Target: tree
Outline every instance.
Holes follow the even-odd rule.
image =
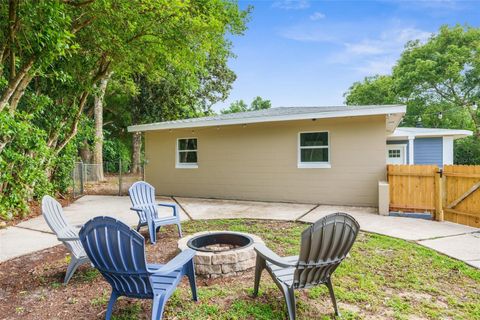
[[[393,77],[386,75],[381,76],[377,75],[377,76],[366,77],[362,82],[355,82],[344,95],[346,105],[351,105],[392,104],[399,103],[399,98],[394,91],[393,86]]]
[[[480,101],[480,29],[476,28],[456,26],[452,27],[442,26],[438,33],[434,35],[425,43],[414,41],[407,43],[405,49],[397,63],[393,68],[392,75],[369,77],[365,78],[363,82],[355,82],[344,95],[348,105],[365,104],[380,104],[403,103],[407,105],[407,112],[401,125],[406,126],[413,126],[421,124],[427,127],[456,128],[474,130],[475,138],[455,142],[458,147],[455,153],[455,161],[459,163],[480,163],[480,110],[476,107]]]
[[[405,50],[393,70],[393,77],[397,94],[406,101],[414,100],[421,101],[424,106],[442,106],[445,110],[444,114],[459,112],[467,116],[472,123],[475,135],[480,139],[480,124],[479,111],[472,106],[480,101],[480,28],[462,27],[458,25],[454,27],[442,26],[439,33],[434,35],[425,43],[414,41],[408,43]]]
[[[251,103],[249,107],[243,100],[239,100],[235,101],[230,104],[229,108],[221,110],[221,114],[225,114],[242,112],[251,111],[255,111],[272,108],[271,107],[271,101],[262,99],[260,96],[257,96]]]
[[[271,101],[269,100],[264,100],[259,96],[258,96],[251,102],[250,109],[251,110],[253,111],[267,109],[271,108]]]
[[[96,145],[96,158],[101,159],[104,107],[103,96],[108,96],[111,82],[131,84],[132,75],[142,74],[154,82],[182,73],[184,82],[176,82],[181,92],[186,92],[183,88],[190,88],[189,94],[198,93],[205,109],[214,99],[226,97],[218,88],[219,96],[209,96],[198,92],[215,93],[208,86],[218,87],[226,84],[219,79],[235,77],[228,68],[216,69],[211,66],[214,60],[227,61],[231,53],[231,44],[226,34],[241,34],[245,29],[245,24],[249,10],[241,11],[235,2],[220,0],[190,1],[176,0],[94,0],[32,1],[10,0],[0,3],[0,157],[0,216],[7,211],[25,210],[25,201],[51,191],[64,190],[68,184],[67,163],[71,166],[76,152],[77,136],[80,132],[81,141]],[[87,127],[93,126],[92,118],[96,119],[96,140]],[[117,113],[122,110],[110,105],[110,113]],[[176,109],[170,113],[180,114]],[[111,138],[109,131],[105,137]],[[63,181],[56,183],[57,178]]]
[[[250,111],[248,105],[242,100],[238,100],[231,103],[228,109],[225,109],[221,110],[222,115],[223,114],[236,113]]]

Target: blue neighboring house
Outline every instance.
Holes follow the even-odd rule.
[[[454,140],[472,135],[472,131],[466,130],[460,130],[432,128],[398,127],[392,134],[387,137],[387,151],[386,149],[387,164],[408,164],[437,165],[442,168],[445,165],[453,164],[454,158]]]

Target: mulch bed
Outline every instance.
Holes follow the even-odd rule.
[[[38,320],[47,319],[105,319],[105,299],[109,298],[111,287],[96,270],[87,265],[81,266],[76,272],[67,286],[62,285],[68,260],[68,250],[62,245],[54,247],[23,256],[0,264],[0,319],[34,319]],[[158,233],[157,245],[153,246],[147,241],[147,262],[165,263],[174,257],[177,253],[177,245],[178,237],[172,227],[165,227],[163,232]],[[116,308],[128,309],[130,305],[141,301],[142,307],[149,312],[142,312],[142,316],[149,320],[151,300],[121,299],[116,302]],[[197,278],[197,286],[207,286],[213,283],[219,283],[233,281],[226,279],[207,279]],[[185,278],[180,286],[188,287],[188,282]],[[143,236],[148,240],[148,233],[142,232]],[[240,278],[254,278],[250,274]],[[167,228],[169,232],[165,232]]]
[[[13,226],[38,216],[41,215],[41,201],[34,200],[30,202],[29,203],[29,212],[27,213],[23,216],[15,216],[13,219],[6,221],[6,226]],[[73,199],[72,195],[68,195],[66,196],[57,196],[55,200],[59,201],[62,206],[63,207],[67,207],[77,199]]]

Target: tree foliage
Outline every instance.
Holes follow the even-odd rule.
[[[455,162],[480,164],[480,111],[476,106],[480,104],[480,28],[456,26],[452,27],[444,26],[426,42],[414,41],[407,43],[406,47],[399,60],[393,68],[392,75],[369,77],[360,82],[354,83],[345,94],[347,105],[370,104],[380,104],[403,103],[407,105],[407,113],[402,123],[403,126],[410,126],[421,125],[427,127],[452,128],[473,130],[475,137],[456,142]]]
[[[121,112],[124,122],[110,125],[107,136],[106,154],[125,157],[125,147],[118,147],[117,135],[125,135],[124,127],[135,121],[139,123],[158,118],[159,112],[173,118],[189,115],[194,116],[201,110],[207,113],[212,103],[226,98],[235,76],[225,63],[232,55],[228,34],[243,34],[249,11],[241,11],[236,2],[225,0],[155,0],[33,1],[9,0],[0,3],[0,144],[0,216],[9,217],[13,214],[26,212],[26,201],[48,192],[65,191],[69,184],[69,174],[79,146],[94,142],[91,129],[94,96],[101,81],[113,73],[111,89],[107,89],[107,101],[130,103],[125,105],[107,104],[110,121]],[[147,103],[148,109],[136,110],[132,102],[144,90],[155,92],[157,104]],[[196,110],[192,115],[183,111],[189,108]],[[120,148],[117,154],[111,150],[116,147]]]
[[[228,108],[226,109],[221,110],[222,115],[223,114],[236,113],[240,112],[255,111],[272,108],[271,107],[271,101],[262,99],[260,96],[257,96],[251,103],[249,107],[243,100],[239,100],[232,102]]]

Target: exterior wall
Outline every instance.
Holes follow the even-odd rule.
[[[372,206],[378,205],[378,180],[385,180],[386,156],[386,133],[384,116],[373,116],[369,117],[359,117],[278,122],[256,124],[187,129],[181,129],[146,132],[146,180],[155,186],[157,194],[190,197],[196,197],[272,201]],[[303,131],[326,131],[330,132],[330,158],[331,168],[297,168],[298,134]],[[193,137],[198,138],[198,169],[175,169],[176,138]]]
[[[443,165],[452,165],[454,162],[454,138],[450,136],[444,136],[443,139]]]
[[[393,145],[397,144],[406,145],[406,158],[407,164],[411,164],[409,163],[410,155],[409,140],[389,140],[391,141],[387,141],[387,145]]]
[[[437,137],[435,138],[416,138],[414,141],[414,163],[418,165],[422,164],[443,166],[443,141],[442,137]]]

